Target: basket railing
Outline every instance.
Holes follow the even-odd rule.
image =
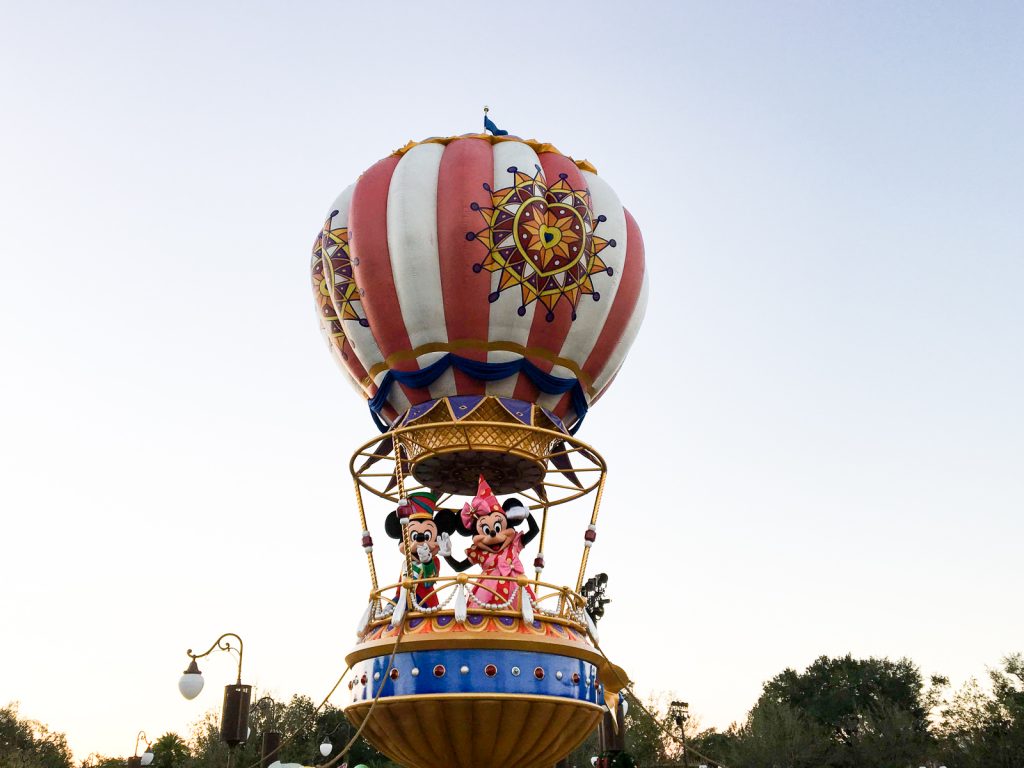
[[[528,623],[541,620],[567,625],[585,635],[592,626],[592,621],[586,611],[586,600],[569,587],[551,584],[526,577],[460,573],[456,575],[404,580],[372,591],[358,630],[360,637],[368,630],[384,624],[397,624],[403,619],[451,615],[457,623],[465,623],[472,615],[521,617]],[[508,597],[500,595],[491,585],[496,582],[509,584]],[[424,584],[430,590],[420,597],[416,594]]]

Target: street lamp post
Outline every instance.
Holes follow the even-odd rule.
[[[279,759],[278,751],[281,745],[282,733],[273,728],[263,730],[261,738],[261,751],[260,768],[266,768]],[[252,710],[257,710],[269,703],[271,725],[276,724],[276,708],[277,704],[271,696],[263,696],[252,705]]]
[[[675,723],[680,731],[682,747],[682,759],[684,768],[688,765],[687,760],[685,725],[688,719],[688,703],[683,701],[672,701],[670,705],[670,713],[673,714]]]
[[[144,731],[139,731],[136,738],[134,753],[133,757],[129,758],[127,762],[128,768],[138,768],[150,765],[154,758],[154,753],[152,752],[150,740]],[[141,756],[138,753],[140,740],[144,741],[146,745],[145,750]]]
[[[243,641],[236,633],[224,633],[205,652],[196,654],[190,649],[186,650],[191,662],[178,682],[179,690],[186,699],[194,699],[202,691],[204,683],[201,672],[198,667],[197,660],[207,656],[216,650],[235,652],[238,656],[238,665],[236,683],[225,687],[222,711],[221,728],[221,738],[231,749],[246,741],[248,734],[248,722],[250,706],[251,686],[242,683]],[[236,649],[227,638],[234,638],[239,645]]]

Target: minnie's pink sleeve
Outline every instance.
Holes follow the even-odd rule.
[[[524,548],[523,540],[524,534],[521,532],[517,532],[511,546],[514,555],[517,559]]]

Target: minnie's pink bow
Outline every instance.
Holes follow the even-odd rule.
[[[490,553],[481,564],[482,569],[484,574],[507,576],[520,575],[524,573],[524,567],[519,557],[515,554],[510,561],[500,553]]]
[[[482,499],[475,497],[472,501],[464,504],[461,513],[461,520],[464,528],[472,528],[474,517],[488,514],[489,510],[487,503]]]

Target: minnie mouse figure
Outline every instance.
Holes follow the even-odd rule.
[[[412,569],[411,578],[426,580],[416,584],[416,601],[421,608],[436,607],[438,602],[433,579],[439,575],[440,565],[439,555],[443,556],[458,571],[459,562],[451,558],[452,550],[449,534],[458,528],[458,515],[452,510],[436,510],[437,496],[428,492],[416,492],[409,495],[407,502],[385,518],[385,530],[388,536],[399,541],[399,550],[405,555],[405,542],[403,534],[402,519],[406,519],[412,551],[411,557]]]
[[[477,495],[462,508],[457,531],[472,538],[472,546],[466,549],[467,560],[447,562],[457,571],[463,571],[473,564],[480,565],[484,576],[516,577],[525,573],[519,555],[540,530],[533,516],[518,499],[510,498],[501,506],[484,477],[480,474]],[[478,602],[491,604],[508,602],[516,582],[496,579],[483,579],[473,591],[473,595]],[[528,524],[528,532],[515,531],[515,526],[525,518]],[[510,602],[508,607],[514,610],[520,608],[520,599],[517,593],[515,600]],[[526,591],[533,597],[532,591],[527,587]]]

